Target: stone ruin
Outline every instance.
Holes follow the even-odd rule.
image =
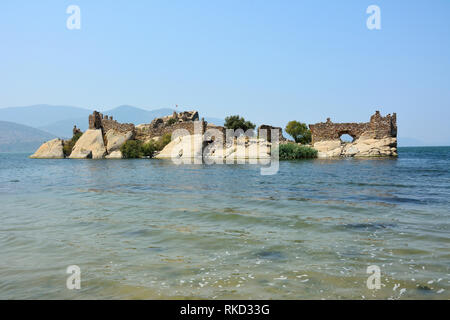
[[[174,111],[172,115],[159,118],[155,118],[150,124],[151,127],[155,128],[166,127],[172,125],[176,123],[186,122],[199,121],[199,116],[197,111],[186,111],[178,113]]]
[[[200,133],[203,134],[206,130],[207,124],[202,117],[200,121],[198,111],[186,111],[178,113],[174,111],[172,115],[154,119],[150,124],[141,124],[136,127],[136,140],[147,141],[153,138],[161,137],[166,134],[171,134],[176,130],[185,130],[185,134],[194,135],[196,126],[199,126]]]
[[[397,132],[396,113],[382,117],[378,110],[370,117],[370,122],[362,123],[334,123],[328,118],[326,122],[309,125],[312,136],[312,146],[319,151],[319,157],[356,156],[366,157],[377,156],[397,156]],[[347,134],[354,138],[352,142],[348,143],[341,141],[341,135]]]
[[[104,115],[98,111],[94,111],[93,114],[89,115],[89,129],[102,129],[102,131],[105,135],[111,128],[119,132],[125,133],[126,132],[135,132],[135,128],[134,124],[130,123],[126,123],[122,124],[114,120],[112,116]]]
[[[396,137],[397,135],[396,112],[391,116],[389,113],[386,117],[382,117],[379,111],[376,111],[374,115],[371,116],[370,122],[364,123],[333,123],[328,117],[326,122],[309,125],[312,135],[312,145],[316,142],[330,140],[338,140],[344,134],[350,135],[354,140],[358,139],[363,135],[369,135],[377,139],[388,137]]]
[[[274,131],[274,135],[278,133],[279,141],[282,142],[286,141],[285,137],[283,135],[282,128],[280,127],[274,127],[269,125],[265,125],[263,124],[257,128],[258,137],[262,137],[266,139],[269,142],[271,142],[272,135],[272,131]],[[261,130],[265,130],[265,132],[263,131]]]
[[[176,130],[181,130],[180,135],[193,135],[197,133],[205,134],[208,129],[217,129],[223,136],[223,140],[225,144],[226,129],[222,126],[218,126],[207,123],[204,118],[199,119],[198,111],[185,111],[178,113],[174,111],[172,115],[156,118],[149,123],[135,126],[130,123],[120,123],[114,120],[112,116],[105,115],[95,110],[89,117],[89,129],[100,129],[105,141],[105,145],[108,144],[108,136],[113,132],[117,135],[128,133],[131,139],[135,139],[143,142],[147,142],[152,139],[158,139],[166,134],[171,134]],[[282,133],[282,128],[268,125],[262,125],[256,129],[257,136],[264,138],[270,143],[272,130],[278,132],[280,142],[286,141]],[[266,130],[265,134],[260,130]]]
[[[74,125],[73,130],[73,136],[77,135],[78,134],[82,133],[82,132],[78,127],[77,129],[76,125]]]
[[[265,150],[270,150],[271,140],[271,135],[274,131],[279,133],[279,143],[287,143],[282,133],[282,128],[268,125],[262,125],[257,128],[257,137],[234,136],[232,140],[228,141],[227,131],[224,127],[206,123],[203,118],[199,121],[199,116],[197,111],[174,112],[172,115],[154,119],[151,123],[136,126],[131,123],[119,123],[110,116],[94,111],[89,117],[89,129],[77,141],[70,154],[69,158],[122,158],[120,148],[126,141],[133,139],[144,142],[154,139],[158,139],[166,134],[173,136],[174,130],[181,130],[175,138],[180,143],[183,139],[196,134],[201,134],[203,143],[211,145],[218,138],[223,138],[222,147],[214,143],[214,148],[210,148],[209,156],[216,157],[223,153],[224,157],[229,157],[236,154],[235,148],[236,144],[251,148],[258,144]],[[326,122],[318,123],[309,125],[312,137],[312,147],[318,151],[319,158],[338,157],[354,157],[397,156],[397,131],[396,114],[382,116],[377,110],[367,123],[334,123],[328,118]],[[67,141],[56,139],[43,144],[32,157],[41,158],[58,158],[66,156],[62,150]],[[343,134],[348,134],[353,138],[353,142],[345,142],[340,139]],[[72,131],[74,135],[81,132],[75,125]],[[209,133],[208,129],[214,129]]]

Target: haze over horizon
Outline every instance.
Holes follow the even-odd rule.
[[[232,114],[238,114],[255,123],[265,123],[284,127],[290,119],[312,124],[330,119],[335,122],[367,122],[376,109],[385,114],[396,112],[398,116],[399,136],[420,140],[427,145],[450,145],[450,58],[450,2],[445,0],[427,1],[348,1],[344,3],[308,1],[280,1],[274,2],[240,1],[214,2],[201,0],[190,2],[183,1],[159,2],[136,1],[132,3],[124,1],[38,1],[7,1],[0,2],[0,39],[4,49],[0,53],[0,65],[2,69],[0,107],[28,106],[37,104],[64,105],[104,111],[122,105],[129,105],[148,110],[163,108],[196,109],[202,116],[222,118]],[[81,30],[70,30],[66,28],[67,6],[77,4],[81,11]],[[366,8],[374,3],[381,8],[381,30],[368,30]]]

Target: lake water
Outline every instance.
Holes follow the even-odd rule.
[[[450,148],[440,148],[399,148],[399,159],[352,159],[281,162],[277,175],[262,176],[258,165],[177,165],[165,160],[56,160],[28,159],[26,154],[0,154],[0,299],[230,299],[450,299]],[[71,264],[81,268],[81,290],[66,289],[67,268]],[[367,266],[379,266],[381,274],[381,290],[370,290],[367,286]]]

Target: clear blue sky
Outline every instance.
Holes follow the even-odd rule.
[[[202,116],[221,117],[231,114],[239,114],[259,124],[266,123],[283,126],[292,118],[309,123],[323,121],[329,116],[334,121],[368,121],[370,115],[377,109],[384,113],[398,112],[399,136],[419,139],[429,144],[450,145],[450,0],[409,1],[351,0],[342,1],[328,0],[292,1],[276,0],[173,0],[147,1],[97,0],[45,1],[1,0],[0,5],[0,107],[19,106],[43,103],[106,109],[125,104],[151,109],[178,105],[199,110]],[[366,26],[366,7],[376,3],[381,9],[381,30],[368,30]],[[66,9],[73,3],[81,8],[81,30],[68,30]]]

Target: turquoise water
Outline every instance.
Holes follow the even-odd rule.
[[[398,159],[354,159],[281,162],[278,175],[261,176],[258,165],[176,165],[164,160],[31,160],[24,154],[0,154],[0,299],[93,299],[102,298],[133,299],[363,299],[450,299],[450,212],[450,148],[402,148]],[[77,264],[81,270],[81,290],[66,289],[66,267]],[[379,266],[381,273],[381,290],[368,290],[366,268],[371,265]]]

